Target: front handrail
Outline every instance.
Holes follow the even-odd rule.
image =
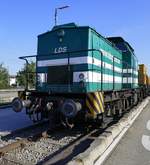
[[[89,49],[85,50],[81,50],[73,51],[64,52],[56,53],[44,54],[36,55],[22,56],[18,58],[24,60],[25,60],[26,64],[26,70],[27,72],[28,65],[29,63],[28,58],[32,58],[35,57],[36,59],[36,63],[37,61],[37,57],[41,56],[45,56],[46,58],[46,56],[55,55],[61,55],[59,54],[64,55],[66,55],[64,54],[68,55],[68,59],[70,56],[70,54],[80,53],[85,52],[91,52],[96,51],[102,54],[101,50],[95,49]],[[28,91],[28,80],[29,82],[28,77],[28,72],[25,73],[26,77],[26,81],[25,90]],[[70,63],[69,58],[68,60],[68,66]],[[70,84],[69,86],[69,91],[70,89]]]
[[[69,54],[73,53],[71,54],[75,53],[88,52],[92,51],[96,51],[102,53],[102,51],[98,49],[86,49],[88,50],[84,50],[70,51],[57,53],[43,54],[35,55],[23,56],[19,57],[19,59],[23,59],[24,60],[28,58],[36,57],[41,56],[45,56],[56,55],[65,54],[63,55],[68,54]]]
[[[36,59],[36,63],[37,61],[37,57],[41,57],[42,56],[46,57],[52,55],[61,55],[59,54],[64,55],[68,55],[68,69],[70,66],[70,62],[69,57],[70,59],[71,54],[79,53],[88,52],[95,52],[95,51],[100,53],[101,59],[101,63],[103,59],[102,60],[103,52],[99,49],[89,49],[85,50],[81,50],[73,51],[63,52],[57,53],[43,54],[36,55],[24,56],[18,58],[26,61],[26,66],[27,68],[29,63],[27,59],[27,58],[31,58],[35,57]],[[26,72],[26,81],[27,79],[26,86],[26,90],[28,90],[28,75]],[[122,59],[121,59],[117,57],[114,57],[118,59],[122,62],[122,65],[123,63]],[[101,65],[101,70],[102,68],[102,63]],[[102,75],[101,78],[103,79]],[[70,90],[70,87],[69,88]]]

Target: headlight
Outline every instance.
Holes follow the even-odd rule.
[[[62,29],[57,32],[58,37],[64,37],[65,33],[66,32]]]
[[[79,74],[79,79],[82,80],[84,79],[84,74],[82,73]]]

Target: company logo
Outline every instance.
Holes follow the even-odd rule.
[[[67,47],[58,47],[60,48],[55,48],[54,51],[54,53],[63,53],[67,52]]]

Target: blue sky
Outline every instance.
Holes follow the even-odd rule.
[[[150,0],[104,0],[106,1],[100,0],[4,0],[0,2],[0,64],[2,61],[8,69],[11,74],[15,74],[23,65],[23,61],[19,60],[18,57],[20,56],[36,54],[37,44],[37,35],[47,31],[53,27],[54,23],[54,11],[55,7],[59,7],[65,5],[70,5],[70,7],[58,13],[58,24],[61,24],[70,22],[74,22],[79,25],[87,25],[91,26],[104,36],[121,36],[130,43],[135,50],[136,56],[138,57],[139,63],[144,63],[148,66],[150,71],[150,4]]]

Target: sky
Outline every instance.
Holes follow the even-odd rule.
[[[112,36],[121,36],[128,42],[129,42],[134,49],[139,62],[147,65],[149,72],[150,70],[150,0],[1,0],[0,3],[0,63],[3,63],[5,67],[7,67],[10,73],[10,74],[14,74],[18,71],[23,67],[24,62],[18,59],[19,56],[34,55],[37,53],[37,36],[42,33],[52,29],[54,25],[54,12],[56,7],[60,7],[65,5],[69,5],[70,7],[60,11],[58,11],[58,24],[62,24],[67,23],[74,22],[78,25],[87,25],[93,27],[98,32],[105,37]]]

